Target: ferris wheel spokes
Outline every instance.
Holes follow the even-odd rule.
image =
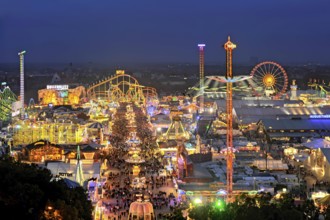
[[[255,91],[261,90],[259,88],[262,88],[261,92],[267,96],[279,96],[286,92],[286,91],[288,84],[288,78],[286,73],[284,69],[278,64],[274,62],[268,61],[260,63],[259,64],[255,66],[251,72],[251,76],[252,76],[258,88],[254,88]]]

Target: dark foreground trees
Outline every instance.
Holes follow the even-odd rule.
[[[295,206],[291,193],[283,194],[280,198],[276,199],[272,198],[270,195],[265,193],[260,195],[252,196],[245,194],[240,195],[235,202],[227,204],[223,202],[221,206],[216,203],[212,204],[204,204],[196,205],[191,209],[189,211],[189,217],[195,220],[202,220],[206,219],[211,220],[238,220],[242,219],[265,220],[288,220],[286,219],[294,220],[317,219],[320,214],[319,209],[314,206],[314,201],[308,200],[301,206]],[[330,219],[328,213],[330,209],[325,209],[325,219]]]
[[[52,176],[49,170],[40,168],[36,165],[32,165],[16,162],[8,158],[0,158],[0,212],[3,217],[7,216],[6,219],[27,219],[31,220],[38,219],[67,219],[76,220],[81,219],[88,220],[92,219],[92,205],[87,199],[86,191],[80,187],[72,188],[68,188],[63,180],[57,181],[52,181]]]

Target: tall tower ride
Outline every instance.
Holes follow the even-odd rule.
[[[228,41],[224,44],[224,48],[226,51],[226,77],[218,76],[209,76],[208,78],[218,81],[222,83],[226,83],[226,97],[227,129],[227,137],[226,141],[227,149],[226,155],[227,165],[227,201],[231,201],[232,197],[233,185],[233,161],[234,157],[233,136],[233,114],[232,95],[232,91],[233,83],[251,78],[253,76],[241,76],[233,77],[232,68],[232,52],[237,46],[231,42],[228,36]]]
[[[228,41],[224,44],[224,48],[226,51],[226,79],[228,80],[226,84],[226,100],[227,122],[227,174],[227,192],[229,196],[230,197],[232,193],[232,188],[233,164],[233,132],[232,125],[233,121],[232,112],[232,81],[231,81],[233,77],[232,68],[232,52],[236,47],[237,46],[230,41],[230,37],[228,37]]]
[[[200,82],[200,94],[201,92],[200,99],[200,113],[204,112],[204,50],[205,44],[198,44],[199,50],[199,64]]]
[[[21,110],[21,118],[23,121],[25,117],[24,106],[24,55],[26,52],[27,51],[22,51],[18,53],[20,60],[20,94]]]

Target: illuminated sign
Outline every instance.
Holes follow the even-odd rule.
[[[328,114],[324,115],[310,115],[309,117],[312,119],[330,119],[330,115]]]
[[[58,90],[68,90],[69,88],[69,86],[67,85],[47,85],[47,89]]]
[[[125,74],[125,71],[123,70],[116,70],[116,75],[121,75]]]
[[[74,174],[70,173],[59,172],[58,175],[61,176],[68,177],[72,177],[73,175]]]

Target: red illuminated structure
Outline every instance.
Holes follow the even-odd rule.
[[[226,77],[216,76],[211,76],[207,78],[209,78],[226,84],[226,101],[227,123],[227,137],[226,141],[227,147],[226,157],[227,161],[227,201],[231,201],[231,198],[233,190],[233,161],[234,157],[233,136],[233,118],[232,93],[232,89],[233,83],[251,78],[251,76],[243,76],[233,77],[232,68],[232,52],[237,46],[230,41],[230,37],[228,37],[228,41],[224,44],[224,48],[226,51]]]
[[[227,85],[226,92],[226,100],[227,122],[227,174],[227,189],[228,199],[232,193],[232,189],[233,163],[233,135],[232,124],[233,120],[232,113],[232,82],[227,82],[226,85]],[[237,46],[230,41],[230,37],[228,37],[228,41],[224,44],[224,47],[226,51],[226,79],[228,80],[233,78],[232,69],[232,52],[236,47]]]

